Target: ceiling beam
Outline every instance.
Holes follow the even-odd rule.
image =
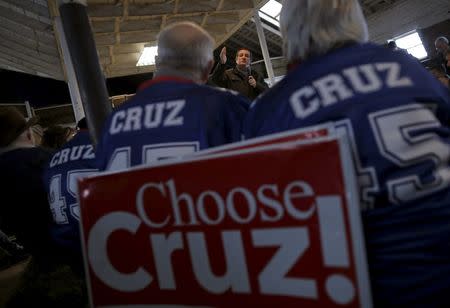
[[[129,0],[123,0],[123,9],[122,18],[123,20],[127,20],[129,13]]]
[[[162,21],[160,26],[160,30],[164,29],[164,28],[166,25],[168,17],[167,15],[163,15],[162,17]]]
[[[120,18],[116,17],[118,18],[115,18],[114,27],[115,40],[115,44],[120,44],[120,34],[121,36],[120,27]],[[109,33],[107,32],[101,32],[104,33]]]
[[[244,44],[245,45],[243,46],[240,47],[247,47],[245,44],[246,44],[250,43],[252,46],[256,46],[260,47],[260,44],[258,40],[253,39],[253,37],[249,36],[245,36],[245,39],[241,38],[242,39],[239,39],[235,36],[231,36],[229,40],[236,42],[238,44],[240,43],[241,45]],[[257,48],[252,48],[255,49]]]
[[[216,11],[220,11],[223,7],[223,5],[225,1],[226,0],[220,0],[216,8]]]
[[[208,13],[205,13],[202,20],[200,25],[202,26],[200,27],[204,27],[208,19]]]
[[[202,15],[208,12],[208,11],[203,10],[199,10],[197,11],[191,11],[191,12],[172,14],[174,13],[160,13],[149,15],[128,15],[127,20],[143,20],[157,18],[161,18],[161,17],[166,15],[170,18],[177,17],[185,17]],[[119,16],[101,16],[89,15],[91,21],[110,21],[114,20],[114,18]],[[230,10],[223,10],[219,12],[221,13],[240,13],[243,11],[232,9],[228,9]],[[245,14],[248,15],[252,15],[251,11],[250,14]]]
[[[179,6],[179,0],[175,0],[174,5],[174,7],[173,14],[178,14]]]

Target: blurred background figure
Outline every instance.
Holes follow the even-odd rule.
[[[48,151],[33,144],[31,128],[37,121],[35,117],[27,121],[21,113],[13,107],[7,107],[0,110],[0,185],[2,193],[2,201],[0,205],[0,229],[9,236],[14,235],[19,243],[32,254],[36,262],[48,265],[49,260],[48,256],[52,254],[49,228],[51,220],[51,216],[47,201],[46,194],[42,181],[42,175],[44,167],[51,155]]]
[[[437,53],[437,58],[440,63],[443,67],[447,75],[450,75],[450,65],[448,65],[446,57],[447,54],[450,50],[450,46],[449,41],[446,37],[442,36],[439,37],[435,39],[435,46]]]
[[[448,50],[447,51],[445,57],[446,64],[447,68],[450,68],[450,49]],[[449,72],[447,69],[447,77],[448,75],[450,79],[450,77],[448,73]]]
[[[433,61],[427,68],[428,71],[438,80],[447,87],[449,87],[449,79],[445,72],[444,68],[440,62]]]
[[[397,46],[397,45],[395,41],[390,41],[389,43],[388,41],[387,48],[393,51],[397,51],[401,49]]]
[[[57,247],[59,254],[60,262],[67,264],[73,267],[75,272],[79,273],[83,271],[81,246],[79,228],[79,206],[77,200],[77,180],[88,175],[92,175],[96,173],[95,162],[95,152],[89,136],[86,119],[84,118],[78,122],[76,135],[53,154],[44,172],[43,180],[53,218],[51,226],[51,231],[52,239]]]
[[[25,260],[30,256],[26,251],[23,246],[22,246],[17,243],[10,237],[0,230],[0,271]]]
[[[73,137],[73,130],[69,127],[64,127],[60,125],[54,125],[49,127],[44,131],[41,143],[42,147],[52,150],[56,150],[60,149],[63,145]]]

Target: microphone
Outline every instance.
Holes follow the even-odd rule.
[[[247,68],[248,77],[249,75],[250,77],[252,72],[251,71],[251,66],[249,65]]]

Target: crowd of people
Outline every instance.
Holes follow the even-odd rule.
[[[0,231],[16,235],[19,246],[0,233],[0,243],[23,254],[22,244],[33,257],[36,272],[53,272],[55,264],[67,266],[75,272],[73,282],[85,281],[82,274],[78,208],[75,183],[77,178],[107,170],[120,170],[162,159],[187,155],[196,151],[269,134],[329,122],[345,128],[356,147],[352,156],[361,172],[370,168],[370,179],[358,180],[371,283],[375,305],[381,307],[405,306],[440,307],[447,302],[450,289],[450,174],[450,98],[448,84],[450,57],[449,41],[444,37],[439,37],[436,42],[444,86],[418,62],[406,53],[369,43],[367,25],[358,0],[336,0],[332,6],[328,0],[284,0],[280,18],[284,54],[289,64],[289,71],[283,79],[269,90],[260,74],[250,69],[251,52],[244,48],[237,50],[235,68],[225,70],[226,48],[221,50],[218,64],[212,75],[214,39],[195,23],[181,22],[172,24],[163,29],[158,36],[158,53],[154,78],[142,84],[134,97],[114,110],[105,123],[103,133],[95,150],[89,139],[85,120],[79,121],[76,136],[68,141],[70,132],[63,130],[64,143],[50,138],[47,147],[34,146],[31,128],[37,121],[33,118],[27,121],[16,109],[8,108],[0,109],[0,186],[5,191],[0,209]],[[226,91],[208,86],[211,82],[234,91]],[[81,302],[86,299],[83,290],[80,294]],[[157,155],[151,149],[158,147]],[[15,297],[16,306],[21,302]]]

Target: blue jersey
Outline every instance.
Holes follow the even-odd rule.
[[[246,98],[239,95],[207,86],[199,85],[184,79],[167,77],[160,77],[145,83],[141,89],[132,99],[121,106],[107,119],[102,138],[98,145],[97,154],[99,170],[121,170],[137,165],[150,163],[162,159],[187,155],[200,150],[241,140],[242,133],[242,122],[249,104]]]
[[[375,296],[397,304],[414,300],[417,304],[422,298],[429,303],[443,299],[438,295],[450,289],[450,176],[450,101],[449,92],[411,56],[371,44],[356,44],[332,51],[326,55],[307,60],[288,73],[284,79],[254,102],[248,113],[244,127],[244,134],[248,138],[309,126],[325,122],[334,122],[336,129],[346,133],[351,143],[358,180],[362,208],[366,210],[363,216]]]
[[[77,179],[86,176],[96,174],[95,163],[95,153],[87,131],[80,131],[75,136],[53,155],[44,173],[44,184],[48,194],[48,198],[53,218],[53,223],[51,227],[51,231],[53,239],[58,245],[68,249],[68,252],[81,252],[79,229],[79,207],[77,199]]]

